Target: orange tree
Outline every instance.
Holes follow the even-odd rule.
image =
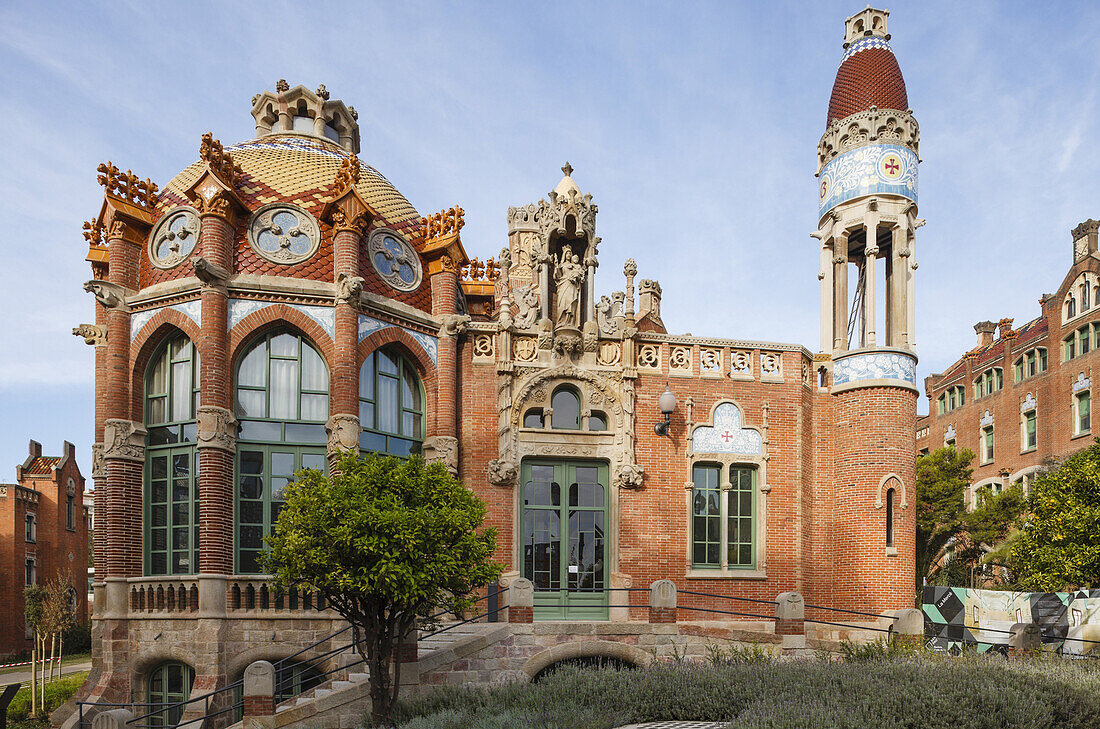
[[[388,726],[399,689],[401,664],[394,660],[396,647],[416,628],[417,620],[442,607],[459,612],[471,605],[470,594],[499,576],[503,568],[490,560],[496,544],[493,529],[481,529],[487,507],[440,464],[426,465],[421,456],[403,460],[371,454],[358,457],[350,454],[340,459],[331,477],[314,470],[303,470],[285,491],[285,500],[264,562],[279,587],[304,588],[320,591],[329,605],[352,625],[356,648],[369,667],[373,725]]]

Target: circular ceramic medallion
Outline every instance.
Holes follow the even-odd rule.
[[[320,242],[320,228],[313,216],[298,207],[280,203],[264,205],[253,215],[248,228],[248,240],[253,249],[262,257],[275,263],[284,264],[298,263],[311,257],[316,251]]]
[[[196,209],[186,206],[173,208],[161,218],[149,238],[149,257],[154,266],[164,269],[172,268],[188,258],[197,245],[201,225],[201,221]]]
[[[880,158],[879,167],[879,171],[882,177],[889,181],[894,181],[901,177],[904,167],[904,163],[900,156],[893,152],[888,152]]]
[[[401,235],[389,229],[380,229],[371,233],[367,243],[371,264],[382,279],[393,288],[402,291],[410,291],[420,287],[422,271],[419,255]]]

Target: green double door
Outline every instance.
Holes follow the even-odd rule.
[[[522,520],[521,535],[523,576],[532,581],[535,589],[534,618],[540,620],[584,619],[605,621],[608,617],[607,518],[608,466],[604,462],[528,460],[523,462]]]

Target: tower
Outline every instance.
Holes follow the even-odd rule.
[[[889,43],[888,12],[868,7],[845,21],[844,51],[831,94],[825,132],[818,145],[819,227],[812,235],[821,242],[821,359],[830,371],[835,424],[833,508],[834,601],[877,610],[911,606],[914,568],[914,509],[910,507],[914,485],[914,426],[917,400],[914,307],[914,232],[924,222],[917,217],[917,168],[919,161],[919,128],[908,103],[904,80]]]

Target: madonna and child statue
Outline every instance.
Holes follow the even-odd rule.
[[[585,278],[585,269],[580,263],[579,256],[573,253],[570,245],[564,245],[560,259],[555,262],[556,306],[556,322],[558,326],[573,328],[578,328],[581,320],[580,311],[582,286]]]

